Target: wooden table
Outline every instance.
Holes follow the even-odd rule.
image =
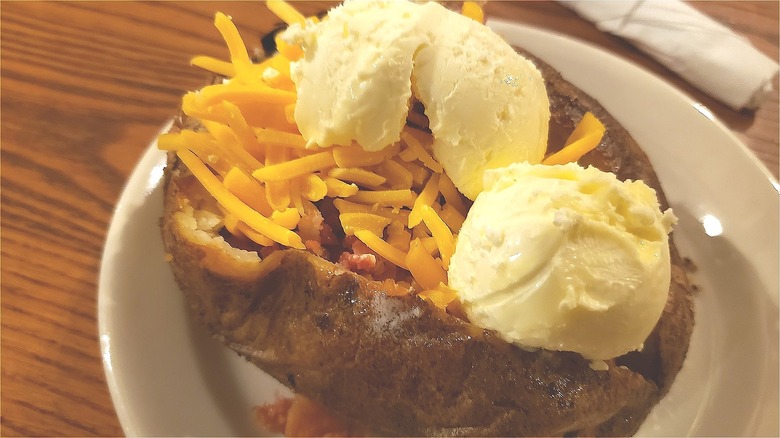
[[[2,435],[122,435],[105,383],[96,328],[97,281],[102,248],[113,208],[132,168],[161,125],[174,114],[183,92],[200,86],[207,78],[203,72],[189,66],[189,58],[197,53],[223,57],[226,49],[211,22],[217,9],[234,16],[244,37],[249,41],[271,29],[277,22],[261,3],[99,2],[3,2],[2,7],[2,424]],[[601,32],[559,4],[542,2],[492,2],[487,14],[532,24],[581,38],[641,65],[703,102],[778,176],[778,93],[755,112],[735,112],[696,90],[624,42]],[[759,50],[778,60],[778,3],[769,1],[715,2],[693,2],[695,6],[749,38]],[[327,6],[322,3],[299,5],[306,14]]]

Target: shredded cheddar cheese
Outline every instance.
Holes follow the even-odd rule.
[[[266,166],[255,170],[252,175],[257,179],[264,182],[275,181],[284,181],[312,173],[312,172],[326,170],[336,165],[333,155],[330,151],[325,151],[288,161]]]
[[[406,254],[386,242],[376,234],[366,229],[363,229],[355,231],[355,236],[368,246],[372,250],[392,263],[393,263],[402,268],[407,269],[406,260]]]
[[[354,184],[350,184],[333,177],[326,177],[325,180],[325,184],[327,188],[327,195],[334,198],[336,197],[340,198],[351,197],[357,194],[359,190],[358,186]]]
[[[157,147],[175,154],[216,200],[223,215],[223,226],[228,232],[248,239],[260,246],[280,245],[298,249],[311,248],[311,240],[303,241],[302,235],[310,236],[311,217],[322,217],[320,200],[331,203],[338,213],[338,220],[344,235],[355,237],[378,256],[410,273],[419,296],[443,310],[456,299],[456,293],[447,287],[447,271],[457,237],[468,211],[468,202],[459,192],[431,152],[433,137],[427,130],[428,121],[424,114],[411,111],[400,141],[377,152],[365,151],[358,143],[325,147],[309,144],[299,131],[294,119],[297,96],[290,74],[290,64],[305,55],[302,48],[287,43],[277,36],[277,54],[260,62],[253,62],[237,29],[228,16],[217,12],[214,23],[228,47],[229,61],[203,56],[194,57],[190,64],[223,76],[225,80],[186,94],[181,100],[184,114],[199,120],[205,129],[162,134]],[[561,150],[545,158],[544,164],[573,161],[598,145],[605,127],[588,112]],[[318,20],[314,17],[306,18],[283,0],[267,0],[267,7],[286,23],[305,25]],[[482,9],[476,2],[466,1],[461,14],[478,21],[485,19]]]
[[[225,187],[198,158],[194,153],[182,149],[177,154],[179,158],[201,182],[209,193],[226,209],[232,213],[240,220],[248,224],[252,229],[274,241],[286,246],[303,249],[303,243],[298,235],[276,224],[247,205],[229,191]]]
[[[235,75],[235,69],[232,63],[219,60],[206,56],[196,56],[191,61],[191,65],[196,66],[223,76],[230,77]]]
[[[451,231],[446,224],[431,207],[424,205],[421,212],[422,219],[427,227],[431,232],[442,259],[443,268],[447,269],[449,265],[449,261],[455,249],[455,240]]]
[[[334,168],[329,171],[327,175],[344,181],[348,181],[368,187],[376,188],[383,184],[388,179],[374,172],[359,168]]]
[[[441,283],[447,283],[447,274],[439,262],[434,259],[421,242],[419,237],[410,243],[410,247],[405,260],[408,267],[414,277],[421,286],[425,289],[434,289]]]
[[[408,227],[412,228],[418,225],[422,220],[422,212],[423,208],[432,206],[438,195],[438,188],[439,174],[432,174],[419,196],[416,198],[409,216]]]
[[[378,236],[384,235],[384,230],[391,222],[391,220],[383,216],[370,213],[344,213],[340,215],[341,223],[346,235],[354,235],[356,231],[363,229],[363,230],[367,230]]]
[[[320,201],[322,199],[328,194],[328,187],[326,183],[322,178],[321,175],[315,174],[310,174],[303,177],[298,181],[300,193],[300,195],[312,202]]]
[[[423,145],[423,141],[428,140],[427,143],[431,144],[432,142],[429,134],[425,134],[413,129],[406,128],[401,132],[401,137],[413,152],[415,157],[429,169],[437,173],[442,173],[444,168],[430,155]],[[419,137],[428,137],[423,140]],[[408,162],[412,160],[404,160]]]
[[[267,5],[268,9],[288,24],[292,24],[297,23],[301,25],[305,23],[305,17],[301,14],[293,7],[285,2],[280,0],[268,0]]]
[[[432,303],[433,305],[442,309],[447,309],[450,304],[451,303],[457,300],[457,293],[452,289],[441,283],[436,288],[425,290],[419,293],[418,296]]]
[[[557,152],[545,158],[542,163],[548,165],[563,164],[576,161],[584,155],[598,146],[606,130],[605,126],[591,113],[587,112],[583,117],[578,125],[566,141],[563,148]]]
[[[461,14],[474,20],[481,23],[484,21],[484,12],[480,5],[473,1],[464,1],[461,10]]]
[[[232,167],[225,176],[223,180],[224,185],[228,190],[253,209],[267,217],[272,214],[274,210],[268,202],[265,191],[265,187],[236,167]]]
[[[380,163],[375,170],[376,173],[383,177],[392,189],[409,189],[412,187],[413,179],[412,173],[403,166],[392,159],[388,159]]]

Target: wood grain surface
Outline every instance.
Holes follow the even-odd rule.
[[[2,298],[0,433],[5,436],[110,436],[123,435],[107,389],[101,360],[96,321],[97,284],[101,254],[112,211],[128,176],[155,132],[175,113],[182,94],[203,84],[207,74],[189,66],[189,58],[199,53],[223,58],[226,52],[220,37],[212,25],[213,14],[219,10],[233,16],[246,40],[253,41],[279,23],[259,2],[35,2],[4,2],[0,5],[2,137],[0,180],[1,269]],[[778,93],[755,112],[735,112],[701,93],[623,41],[603,33],[559,4],[546,2],[490,2],[487,15],[511,19],[575,36],[611,51],[656,73],[709,107],[736,134],[777,177],[778,171]],[[750,39],[755,46],[777,61],[778,54],[778,2],[774,1],[694,2],[695,6]],[[309,2],[297,6],[308,15],[325,8],[331,3]]]

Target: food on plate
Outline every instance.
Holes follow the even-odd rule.
[[[229,47],[230,62],[200,56],[192,62],[218,75],[213,83],[183,96],[181,116],[157,144],[168,153],[162,230],[173,273],[195,315],[217,338],[295,392],[297,398],[258,408],[258,414],[276,433],[418,435],[632,435],[656,403],[666,394],[684,360],[693,324],[691,293],[682,261],[669,234],[674,221],[649,160],[624,128],[597,102],[532,55],[512,49],[481,23],[482,11],[476,4],[465,1],[460,15],[434,3],[371,0],[346,2],[323,18],[305,17],[285,2],[271,1],[269,7],[291,26],[275,38],[278,53],[253,61],[230,18],[218,13],[214,21]],[[311,428],[301,427],[301,419],[317,417]]]
[[[671,271],[667,236],[676,220],[670,210],[661,213],[654,191],[640,181],[619,181],[614,174],[572,163],[558,166],[533,165],[523,162],[485,172],[485,191],[478,196],[462,226],[450,266],[449,285],[457,292],[471,322],[495,331],[508,341],[525,347],[578,352],[588,359],[603,360],[639,350],[658,320],[667,301]]]

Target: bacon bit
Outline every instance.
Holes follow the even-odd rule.
[[[284,433],[287,423],[288,413],[293,403],[293,398],[279,398],[273,403],[254,407],[255,417],[260,426],[272,433]]]
[[[272,404],[255,407],[255,414],[260,426],[272,433],[283,434],[288,437],[298,436],[305,437],[311,436],[334,437],[338,436],[342,437],[357,436],[360,432],[355,426],[351,427],[345,422],[334,416],[318,403],[311,400],[301,395],[297,395],[292,399],[288,398],[278,400]]]
[[[370,271],[375,267],[377,260],[376,256],[373,254],[354,254],[347,252],[343,252],[340,257],[338,263],[344,266],[351,271]]]

